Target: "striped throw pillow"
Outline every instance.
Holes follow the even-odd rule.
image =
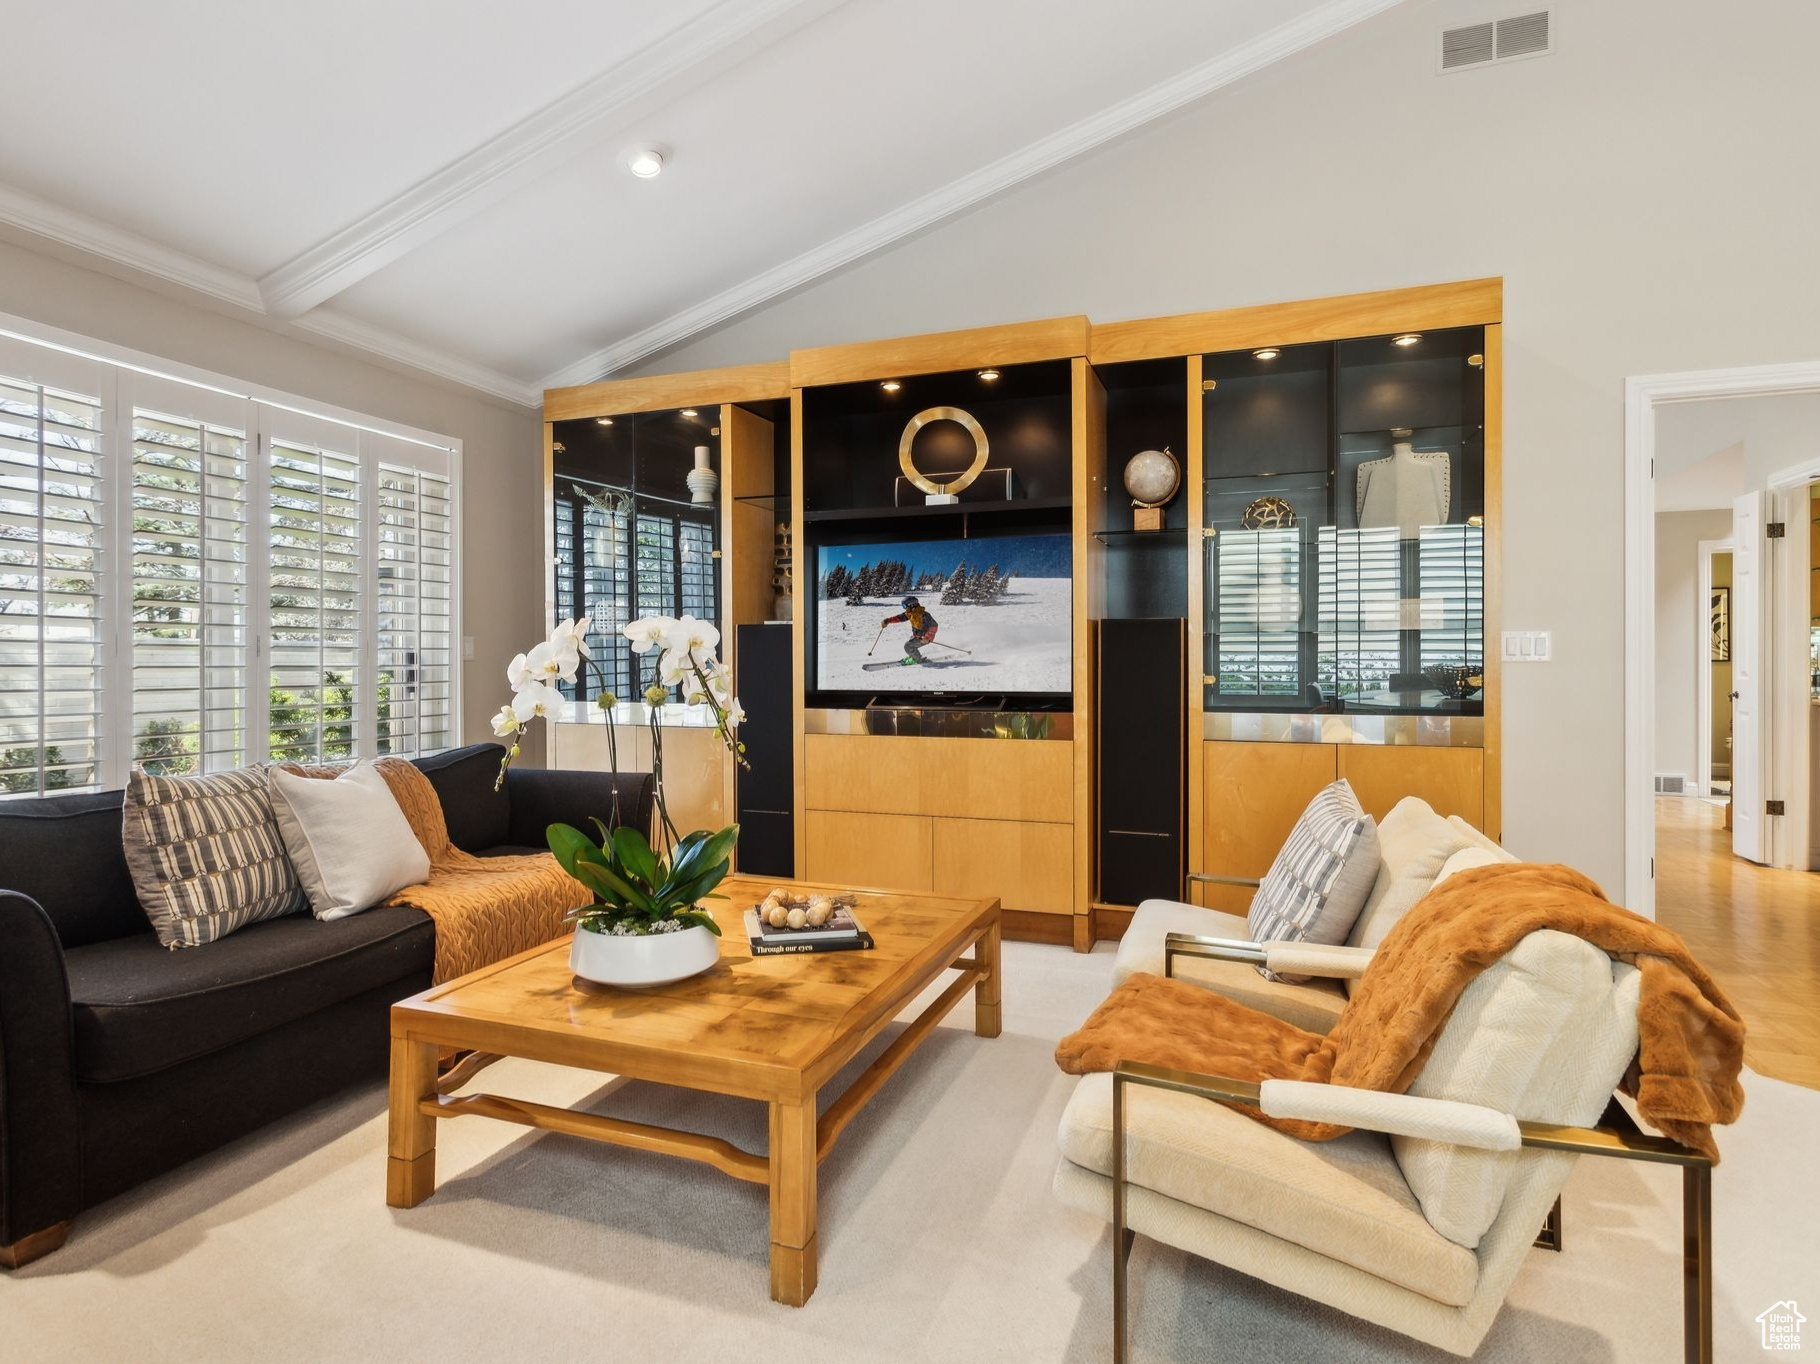
[[[1248,927],[1253,941],[1291,941],[1330,945],[1343,943],[1369,897],[1380,866],[1375,822],[1365,814],[1348,782],[1341,779],[1322,789],[1307,806],[1257,890],[1248,913]],[[1259,971],[1270,979],[1292,981],[1306,978],[1277,975],[1260,966]]]
[[[137,771],[131,775],[124,803],[123,846],[135,889],[161,944],[171,949],[208,944],[250,923],[295,912],[307,907],[302,887],[288,857],[273,810],[263,768],[253,767],[204,776],[149,776]]]

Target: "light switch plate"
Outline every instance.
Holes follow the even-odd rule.
[[[1511,663],[1535,663],[1551,661],[1551,631],[1505,631],[1501,637],[1501,656],[1503,661]]]
[[[464,635],[461,639],[461,656],[464,661],[472,661],[475,656],[474,637]]]

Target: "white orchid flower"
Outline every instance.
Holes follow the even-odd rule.
[[[573,653],[581,657],[589,656],[586,637],[591,625],[591,618],[584,615],[572,621],[560,622],[550,636],[550,644],[560,653]]]
[[[642,655],[648,653],[654,646],[661,645],[668,647],[670,643],[670,633],[679,622],[664,616],[642,617],[629,623],[623,628],[623,634],[631,643],[631,649],[634,654]]]
[[[559,647],[547,641],[535,645],[526,656],[525,668],[528,673],[528,682],[552,683],[557,680],[574,682],[574,674],[579,665],[579,655],[572,650]]]
[[[529,659],[527,653],[519,653],[511,660],[506,671],[508,686],[515,692],[532,682],[534,678],[529,663]]]
[[[710,655],[720,640],[720,633],[714,625],[685,614],[676,621],[668,642],[672,649],[697,655]]]
[[[543,682],[533,682],[516,693],[509,708],[522,727],[534,719],[552,717],[565,703],[565,699],[555,687]]]
[[[685,652],[672,648],[666,650],[659,660],[658,671],[659,680],[664,687],[674,687],[687,681],[692,683],[696,681],[695,675],[689,655]]]
[[[499,712],[492,720],[493,731],[497,737],[504,738],[521,731],[523,726],[510,703],[501,707]]]

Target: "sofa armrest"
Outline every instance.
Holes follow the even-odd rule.
[[[1174,959],[1181,956],[1258,965],[1277,973],[1335,979],[1357,979],[1363,975],[1375,953],[1375,949],[1286,942],[1258,942],[1173,932],[1165,935],[1165,976],[1172,976]]]
[[[20,893],[0,890],[0,1248],[72,1219],[81,1205],[78,1116],[74,1075],[72,1007],[62,948],[53,924],[37,901]]]
[[[548,825],[564,822],[593,835],[593,817],[612,825],[616,795],[620,821],[649,835],[653,810],[654,781],[650,773],[560,770],[513,767],[507,771],[506,790],[510,800],[509,839],[514,845],[544,847]]]
[[[1517,1118],[1500,1110],[1482,1105],[1320,1083],[1272,1079],[1261,1082],[1259,1108],[1266,1116],[1331,1124],[1494,1151],[1514,1151],[1523,1144]]]

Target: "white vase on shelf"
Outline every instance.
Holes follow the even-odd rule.
[[[719,483],[718,474],[709,466],[710,447],[698,444],[694,449],[694,467],[687,475],[685,481],[695,504],[713,504],[716,500]]]

